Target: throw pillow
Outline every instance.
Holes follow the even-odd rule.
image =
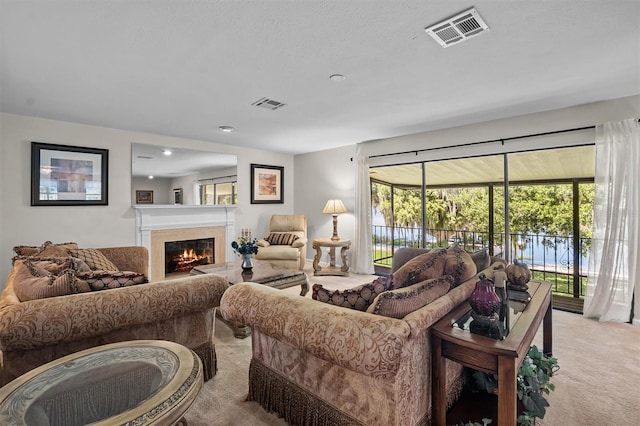
[[[371,282],[354,288],[341,291],[339,290],[328,290],[319,284],[314,284],[312,288],[312,299],[322,302],[361,311],[365,311],[368,307],[379,294],[387,290],[389,281],[387,277],[379,277]]]
[[[72,249],[77,249],[78,247],[76,243],[69,242],[71,243],[54,244],[50,241],[46,241],[42,246],[42,250],[37,253],[36,256],[41,257],[62,257],[69,256],[67,250]]]
[[[366,312],[399,319],[403,318],[408,314],[427,305],[447,293],[450,289],[453,283],[453,277],[447,275],[417,283],[409,286],[398,289],[386,291],[377,296]]]
[[[60,296],[89,291],[89,287],[77,280],[75,271],[70,267],[63,270],[56,274],[51,273],[45,269],[47,266],[52,267],[51,263],[47,264],[32,261],[28,259],[18,259],[14,266],[14,292],[20,301],[26,301],[44,298]]]
[[[491,263],[491,258],[487,249],[482,249],[470,254],[471,259],[472,259],[476,266],[476,271],[481,271],[489,267]]]
[[[446,258],[443,275],[453,275],[453,283],[452,288],[457,286],[474,276],[477,272],[476,266],[471,257],[464,249],[457,245],[454,245],[446,249]]]
[[[144,274],[130,271],[90,271],[88,272],[81,272],[77,273],[78,279],[86,282],[89,287],[92,291],[96,291],[116,288],[147,283],[148,279]]]
[[[71,242],[57,244],[53,244],[51,241],[47,241],[40,246],[28,246],[22,245],[13,247],[14,252],[19,256],[35,256],[37,255],[41,257],[56,257],[54,256],[64,257],[68,256],[65,249],[78,249],[77,243]],[[61,250],[56,250],[56,248],[60,248]],[[48,247],[50,250],[45,251]]]
[[[438,277],[442,275],[445,264],[447,251],[446,247],[441,249],[435,249],[417,256],[408,261],[392,274],[392,285],[393,289],[401,288],[429,279]]]
[[[295,240],[299,238],[298,236],[292,233],[288,233],[272,232],[264,239],[269,243],[273,245],[292,245]]]
[[[96,249],[69,249],[68,254],[85,262],[89,266],[91,270],[110,271],[118,271],[118,267],[106,257],[103,253]]]

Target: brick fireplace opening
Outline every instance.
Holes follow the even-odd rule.
[[[214,251],[214,238],[204,238],[202,239],[185,240],[177,241],[165,242],[165,277],[169,277],[172,274],[182,274],[190,272],[194,267],[202,265],[210,264],[215,262]]]

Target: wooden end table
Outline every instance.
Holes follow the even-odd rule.
[[[432,419],[434,426],[444,426],[446,422],[446,369],[445,358],[471,368],[489,373],[498,373],[498,426],[515,426],[517,417],[517,372],[541,323],[543,324],[543,353],[550,355],[552,351],[552,295],[550,282],[530,281],[528,291],[532,298],[525,307],[523,303],[520,313],[511,311],[508,335],[502,340],[472,333],[455,325],[471,311],[468,302],[464,302],[436,323],[431,329],[432,341]]]
[[[319,276],[329,275],[342,276],[349,276],[348,270],[349,268],[346,254],[349,249],[351,244],[350,240],[346,240],[342,239],[334,240],[330,238],[317,238],[313,240],[312,245],[316,252],[313,262],[314,275]],[[329,248],[330,262],[329,266],[324,268],[319,265],[319,262],[322,255],[322,247]],[[341,248],[340,255],[342,262],[341,266],[337,267],[335,263],[335,251],[337,247]]]

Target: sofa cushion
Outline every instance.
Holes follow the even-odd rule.
[[[452,288],[457,286],[474,276],[477,271],[476,266],[471,257],[464,249],[457,245],[454,245],[446,249],[446,259],[443,274],[441,275],[452,275],[454,280]]]
[[[408,314],[427,305],[447,293],[453,284],[453,277],[449,275],[439,277],[427,280],[405,287],[393,290],[384,291],[376,297],[372,304],[367,308],[366,312],[399,319],[403,318]]]
[[[72,249],[68,250],[68,254],[85,262],[92,270],[109,271],[118,271],[118,267],[106,257],[103,253],[96,249]]]
[[[76,274],[78,279],[86,282],[92,291],[96,291],[116,288],[147,283],[148,279],[144,274],[130,271],[105,271],[95,270],[97,271],[79,272]]]
[[[25,301],[66,295],[89,291],[88,286],[78,281],[76,277],[76,272],[73,268],[73,262],[69,257],[60,263],[51,260],[47,261],[34,261],[30,259],[17,259],[14,265],[15,271],[13,288],[16,295],[20,301]],[[58,272],[53,274],[48,269]]]
[[[397,270],[392,275],[392,288],[395,289],[405,287],[416,283],[443,275],[443,270],[445,265],[447,252],[446,248],[435,249],[419,255],[409,260],[405,263]]]
[[[296,234],[284,232],[272,232],[264,239],[269,243],[273,245],[292,245],[295,240],[299,238]]]
[[[473,253],[470,253],[470,256],[476,266],[476,271],[481,271],[489,267],[491,263],[491,257],[487,249],[483,248]]]
[[[377,296],[384,291],[388,290],[390,281],[388,277],[380,277],[370,282],[354,288],[341,291],[339,290],[331,290],[325,289],[321,284],[314,284],[312,288],[312,299],[322,302],[361,311],[365,311]]]

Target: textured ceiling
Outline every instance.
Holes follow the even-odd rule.
[[[373,140],[633,95],[640,93],[640,1],[478,1],[473,2],[409,0],[365,1],[261,1],[214,1],[0,0],[0,107],[3,112],[181,137],[296,154]],[[444,49],[424,32],[424,28],[470,7],[474,6],[491,29],[483,35]],[[274,111],[250,105],[264,96],[287,105]],[[341,82],[329,81],[329,76],[338,72],[347,78]],[[237,128],[229,134],[217,130],[223,124]]]

